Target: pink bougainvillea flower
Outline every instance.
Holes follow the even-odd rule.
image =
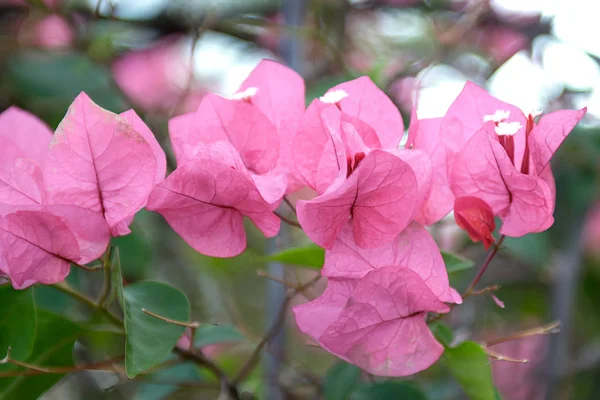
[[[410,165],[395,155],[383,150],[374,149],[367,156],[355,156],[348,177],[342,176],[323,194],[310,201],[298,201],[297,206],[298,220],[307,234],[314,242],[327,249],[331,249],[337,236],[346,223],[350,220],[355,240],[359,247],[368,248],[380,247],[394,239],[412,220],[419,196],[416,176]]]
[[[455,290],[450,287],[445,265],[437,245],[427,230],[418,224],[413,222],[389,243],[381,247],[370,249],[359,248],[354,239],[351,224],[347,224],[341,231],[336,239],[332,248],[325,255],[325,261],[322,271],[323,276],[340,279],[360,279],[370,272],[377,269],[390,266],[407,267],[416,272],[435,295],[443,302],[462,303],[461,297]]]
[[[479,198],[473,197],[460,197],[455,200],[454,209],[454,214],[455,220],[458,226],[467,232],[472,241],[477,242],[482,242],[486,251],[495,241],[493,234],[496,227],[493,212],[489,205]]]
[[[135,131],[126,118],[131,118],[134,124],[138,124],[131,113],[124,117],[112,113],[96,105],[85,93],[81,93],[75,100],[57,129],[50,145],[50,149],[44,170],[44,176],[49,204],[72,204],[98,212],[103,215],[111,229],[113,236],[123,235],[130,232],[127,225],[138,210],[144,207],[162,169],[155,154],[157,150],[148,143],[142,134]]]
[[[545,231],[554,223],[553,214],[555,203],[554,179],[549,164],[551,158],[568,134],[585,114],[586,108],[579,110],[562,110],[543,116],[536,125],[534,120],[536,116],[530,114],[524,126],[518,122],[510,120],[510,112],[499,110],[487,118],[488,122],[470,138],[460,153],[455,158],[450,178],[451,188],[456,196],[465,196],[476,197],[486,202],[504,222],[499,233],[517,238],[529,233]]]
[[[255,184],[267,202],[274,205],[278,203],[284,194],[296,190],[302,186],[296,178],[295,167],[290,155],[296,128],[304,110],[304,82],[300,76],[285,66],[269,60],[263,60],[243,83],[238,92],[228,99],[215,95],[209,95],[204,98],[196,112],[187,114],[173,118],[169,123],[170,136],[177,159],[180,164],[193,158],[199,143],[207,144],[222,140],[229,140],[238,151]]]
[[[46,17],[38,23],[35,28],[35,43],[39,46],[45,48],[54,49],[67,48],[71,46],[74,36],[70,26],[64,18],[56,14],[53,14]]]
[[[148,201],[147,209],[161,213],[175,231],[196,250],[204,254],[216,257],[230,257],[240,254],[247,246],[242,217],[246,216],[268,237],[275,236],[279,230],[280,220],[272,213],[270,204],[262,197],[237,151],[228,141],[219,141],[206,145],[200,144],[194,157],[189,161],[181,165],[164,181],[154,189]]]
[[[405,147],[422,150],[429,155],[432,168],[431,189],[427,195],[418,214],[415,218],[418,222],[424,225],[431,225],[439,221],[452,210],[453,202],[454,197],[450,189],[448,181],[447,164],[447,152],[445,146],[440,141],[441,118],[425,119],[419,120],[416,114],[416,110],[413,108],[410,121],[408,141]]]
[[[189,94],[184,100],[182,96],[188,83],[185,77],[189,76],[190,63],[189,57],[184,56],[180,48],[179,37],[167,37],[155,46],[127,53],[117,59],[112,66],[112,72],[116,82],[123,91],[135,104],[144,109],[153,111],[170,110],[179,103],[183,103],[181,112],[193,111],[198,105],[192,99],[202,95],[202,89],[192,86]],[[193,103],[194,107],[190,107]]]
[[[45,199],[41,166],[46,155],[48,146],[52,137],[52,132],[43,122],[33,115],[16,107],[12,107],[0,114],[0,166],[0,203],[12,205],[28,205],[41,204]]]
[[[298,202],[298,218],[307,235],[318,244],[329,249],[341,229],[349,219],[353,227],[356,242],[362,248],[374,248],[388,243],[410,223],[431,189],[431,164],[428,156],[422,151],[397,149],[403,133],[402,120],[396,107],[368,78],[364,77],[334,87],[322,97],[313,101],[306,111],[294,141],[294,158],[298,174],[307,185],[316,191],[318,196],[311,200]]]
[[[2,205],[0,209],[0,269],[9,276],[13,286],[17,289],[22,289],[35,283],[52,284],[62,281],[68,275],[70,263],[86,264],[98,258],[105,250],[110,239],[109,229],[101,215],[93,211],[70,205],[42,206],[25,206],[13,207]]]
[[[328,287],[322,296],[308,303],[293,308],[300,330],[311,337],[324,348],[343,359],[356,365],[373,374],[384,376],[407,376],[428,368],[439,358],[444,348],[437,342],[428,328],[425,320],[426,312],[446,313],[450,308],[435,296],[418,274],[407,268],[391,266],[376,269],[368,273],[360,280],[339,280],[331,277]]]

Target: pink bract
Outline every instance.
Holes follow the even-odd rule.
[[[28,205],[41,204],[45,199],[41,166],[44,161],[49,143],[52,138],[52,132],[43,122],[33,115],[16,107],[12,107],[0,114],[0,166],[0,203],[12,205]]]
[[[587,109],[581,110],[563,110],[542,117],[537,125],[534,120],[535,116],[531,115],[526,119],[525,125],[521,125],[519,115],[515,121],[503,115],[501,121],[488,121],[476,132],[469,139],[460,153],[454,156],[450,176],[450,186],[456,196],[464,196],[477,197],[489,205],[495,214],[501,217],[504,222],[499,233],[517,238],[529,233],[544,231],[552,225],[555,200],[554,178],[548,165],[551,158],[568,134],[584,115]],[[491,96],[481,93],[484,100]]]
[[[144,206],[159,174],[155,152],[141,134],[135,131],[125,118],[112,113],[98,106],[83,92],[75,100],[57,129],[50,145],[50,149],[44,172],[46,191],[50,204],[72,204],[98,212],[103,215],[111,229],[113,236],[123,235],[130,232],[127,226],[134,214]]]
[[[413,374],[429,367],[439,358],[444,348],[437,342],[427,327],[424,315],[428,312],[446,313],[450,308],[435,296],[416,273],[407,268],[392,266],[378,269],[370,272],[357,282],[340,281],[332,278],[326,291],[320,298],[308,303],[294,308],[297,322],[302,332],[310,336],[327,350],[371,373],[384,376],[405,376]]]
[[[312,200],[298,202],[297,207],[298,219],[306,233],[314,242],[327,249],[332,247],[337,236],[346,223],[350,221],[356,242],[359,247],[368,248],[378,247],[390,242],[410,223],[418,200],[418,188],[416,176],[410,165],[391,153],[381,150],[373,150],[361,161],[356,170],[338,184],[334,184],[322,195]]]
[[[230,257],[240,254],[247,246],[242,217],[247,216],[268,238],[276,235],[279,230],[280,220],[271,211],[271,205],[265,201],[256,187],[250,174],[236,151],[229,142],[221,141],[200,147],[193,159],[181,165],[164,181],[154,189],[148,201],[148,209],[162,214],[175,231],[195,249],[204,254],[217,257]]]
[[[346,225],[341,231],[334,243],[332,249],[326,252],[324,265],[322,271],[323,276],[340,279],[360,279],[373,270],[393,265],[400,267],[407,267],[416,272],[430,289],[441,301],[448,302],[461,303],[462,299],[455,290],[450,287],[445,265],[437,245],[427,230],[418,224],[413,222],[389,243],[383,246],[373,249],[364,249],[359,247],[354,240],[350,223]]]

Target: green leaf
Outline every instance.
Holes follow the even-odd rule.
[[[108,109],[115,112],[124,111],[126,105],[123,97],[113,84],[109,69],[92,61],[86,54],[78,53],[53,53],[38,51],[22,51],[8,59],[4,71],[4,82],[6,86],[6,91],[20,104],[26,105],[28,109],[54,126],[61,120],[72,101],[81,91],[85,91],[95,102]]]
[[[360,384],[361,369],[353,365],[343,361],[340,361],[332,366],[327,372],[324,381],[324,394],[326,400],[343,400],[348,399],[350,395]]]
[[[29,357],[18,360],[34,365],[52,367],[62,367],[73,366],[73,358],[72,353],[74,344],[82,331],[81,327],[71,321],[43,310],[37,310],[37,323],[35,340]],[[61,380],[64,374],[43,374],[31,376],[22,376],[0,379],[0,399],[10,400],[15,399],[23,400],[36,399]],[[16,355],[12,356],[17,359]],[[20,367],[12,367],[15,369]]]
[[[316,245],[310,245],[300,247],[290,248],[269,257],[270,260],[277,261],[286,264],[307,267],[315,269],[321,269],[323,265],[325,252],[324,249]]]
[[[481,345],[475,342],[467,341],[454,348],[447,348],[442,359],[444,363],[462,387],[465,392],[471,400],[496,400],[496,391],[493,384],[491,370],[488,357]]]
[[[363,386],[354,393],[351,397],[352,400],[426,400],[424,393],[409,382],[402,382],[389,381],[385,382],[378,382]]]
[[[8,347],[11,347],[12,355],[15,359],[23,359],[28,356],[34,342],[36,327],[36,320],[35,307],[33,297],[33,290],[30,288],[26,290],[15,290],[11,285],[0,286],[0,320],[0,358],[6,355]]]
[[[472,268],[475,264],[472,260],[467,259],[452,253],[444,251],[441,252],[448,274],[459,272],[468,269]]]
[[[213,344],[232,342],[240,342],[245,340],[244,336],[234,327],[225,325],[215,325],[205,324],[196,329],[194,344],[195,347],[201,347]]]
[[[147,314],[141,310],[145,309],[160,316],[179,321],[189,321],[189,303],[185,295],[178,290],[166,284],[154,282],[144,282],[126,286],[123,292],[123,302],[124,306],[126,338],[125,361],[127,375],[132,378],[141,372],[145,371],[163,361],[170,353],[180,336],[184,333],[185,327],[169,323]]]
[[[120,255],[120,249],[115,247],[112,254],[111,265],[111,286],[113,291],[116,292],[117,299],[122,310],[125,310],[125,305],[123,285],[123,280],[121,268]]]
[[[430,323],[429,327],[432,332],[437,340],[445,346],[443,347],[448,347],[452,344],[453,338],[453,333],[451,329],[446,325],[440,322],[435,322],[431,324]]]
[[[136,400],[159,400],[168,398],[168,396],[180,389],[177,385],[178,382],[193,381],[199,380],[200,378],[197,368],[193,363],[184,363],[158,372],[151,375],[151,378],[164,382],[172,382],[172,385],[164,384],[141,384],[133,399]]]

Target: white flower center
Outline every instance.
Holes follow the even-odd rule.
[[[338,103],[343,99],[347,97],[348,97],[348,93],[343,90],[339,89],[339,90],[328,91],[325,95],[319,98],[322,102],[330,104],[334,104]]]
[[[496,110],[494,114],[490,115],[485,115],[483,118],[483,122],[488,122],[492,121],[496,123],[504,122],[508,119],[510,115],[510,111],[500,110]]]
[[[518,132],[522,127],[522,125],[518,122],[499,122],[496,126],[495,131],[497,135],[502,136],[511,136]]]
[[[259,90],[255,87],[249,87],[242,92],[238,92],[232,95],[231,98],[233,100],[248,100],[254,96],[255,96],[258,91]]]

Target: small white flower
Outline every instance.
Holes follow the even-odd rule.
[[[494,114],[490,115],[485,115],[483,118],[483,122],[487,122],[492,121],[496,123],[504,122],[508,119],[510,115],[510,111],[500,110],[496,110]]]
[[[499,122],[496,127],[495,130],[496,134],[500,136],[511,136],[518,132],[522,127],[522,125],[518,122]]]
[[[233,100],[247,100],[255,96],[258,91],[259,90],[255,87],[250,87],[245,90],[241,92],[238,92],[232,95],[231,98]]]
[[[348,93],[343,90],[339,89],[340,90],[329,91],[323,96],[320,97],[320,101],[325,102],[323,103],[334,104],[339,103],[343,98],[348,97]]]

